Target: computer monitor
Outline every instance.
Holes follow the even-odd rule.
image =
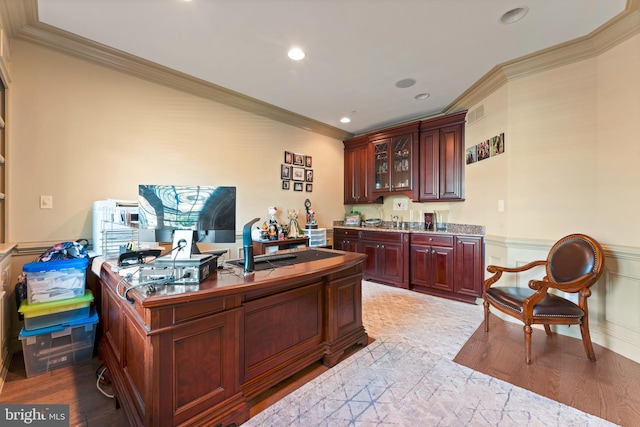
[[[155,230],[155,242],[172,242],[174,230],[193,230],[193,253],[198,253],[195,242],[218,243],[234,243],[236,239],[236,187],[228,186],[163,185],[139,185],[139,229]]]

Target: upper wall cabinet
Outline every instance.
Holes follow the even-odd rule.
[[[464,201],[464,137],[466,110],[460,112],[427,120],[419,121],[379,131],[375,131],[344,142],[344,204],[382,202],[382,196],[404,195],[415,201],[425,202],[438,201]]]
[[[344,204],[371,203],[371,183],[373,180],[371,156],[371,148],[367,136],[344,141]]]
[[[413,200],[417,200],[418,191],[418,137],[419,123],[414,123],[392,128],[368,136],[371,143],[373,155],[373,165],[374,183],[372,191],[374,199],[387,195],[405,195]]]
[[[457,113],[421,122],[420,130],[419,159],[420,168],[419,177],[419,201],[464,201],[464,134],[466,110]]]

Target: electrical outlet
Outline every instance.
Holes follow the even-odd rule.
[[[40,198],[40,209],[52,209],[53,207],[53,203],[52,196],[50,195],[41,195]]]

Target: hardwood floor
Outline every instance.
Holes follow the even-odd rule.
[[[116,409],[115,400],[109,398],[98,391],[96,387],[97,376],[96,372],[101,365],[100,360],[96,357],[86,362],[59,368],[27,379],[22,352],[16,352],[12,357],[5,383],[0,395],[0,402],[18,404],[69,404],[70,427],[129,426],[124,410]],[[110,386],[104,386],[103,391],[112,393]]]
[[[556,334],[548,338],[543,330],[535,329],[532,336],[532,364],[526,365],[524,359],[524,333],[521,324],[504,321],[490,314],[489,332],[485,333],[483,324],[479,327],[454,359],[455,362],[534,392],[622,426],[640,426],[640,364],[598,345],[594,344],[597,361],[592,363],[587,357],[581,340]]]
[[[532,342],[532,365],[524,364],[524,339],[521,325],[504,321],[492,315],[489,333],[485,333],[481,325],[461,350],[454,360],[463,365],[532,391],[625,427],[640,426],[640,365],[600,346],[593,345],[598,359],[595,363],[588,360],[580,340],[555,334],[548,338],[542,330],[534,330]],[[96,372],[101,365],[97,356],[90,362],[65,367],[31,378],[26,378],[22,353],[14,354],[0,399],[1,403],[70,403],[70,427],[128,426],[124,410],[115,408],[115,401],[101,394],[96,388]],[[315,377],[326,371],[326,367],[318,363],[253,399],[250,412],[253,416]],[[362,347],[355,346],[345,357],[349,356]],[[108,386],[104,386],[104,391],[111,392]]]

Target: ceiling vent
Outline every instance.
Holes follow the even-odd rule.
[[[484,105],[482,104],[473,110],[469,111],[467,115],[467,124],[470,125],[484,117]]]

